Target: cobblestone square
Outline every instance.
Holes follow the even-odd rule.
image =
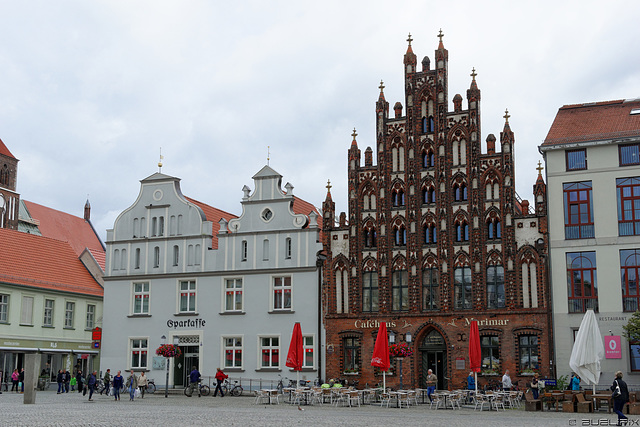
[[[559,412],[526,412],[522,409],[509,409],[504,412],[474,411],[471,407],[460,410],[431,410],[428,405],[420,405],[406,409],[388,408],[366,405],[359,407],[335,407],[330,405],[297,407],[286,403],[267,405],[255,405],[252,396],[215,398],[211,396],[188,398],[182,395],[173,394],[166,398],[161,392],[130,402],[128,395],[124,394],[119,402],[110,397],[95,395],[93,403],[77,392],[59,395],[51,391],[37,393],[36,403],[32,405],[23,405],[23,395],[7,392],[0,395],[0,425],[7,426],[207,426],[215,425],[248,426],[348,425],[352,426],[421,425],[448,426],[547,426],[616,425],[616,415],[604,412],[593,414],[574,414]]]

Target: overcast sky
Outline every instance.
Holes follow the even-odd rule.
[[[377,1],[101,1],[0,1],[0,137],[18,160],[18,188],[21,198],[82,217],[86,197],[92,204],[92,221],[104,239],[118,214],[135,202],[141,180],[157,171],[160,146],[164,157],[162,172],[181,178],[183,194],[237,215],[241,214],[242,185],[254,186],[251,177],[266,164],[269,145],[271,166],[295,187],[294,194],[320,207],[325,197],[328,178],[338,213],[347,209],[347,152],[355,126],[360,149],[375,145],[375,107],[381,79],[391,108],[396,101],[404,103],[402,62],[410,32],[419,64],[425,55],[433,61],[440,27],[449,53],[449,109],[457,92],[465,99],[474,66],[481,95],[481,142],[490,132],[499,137],[507,107],[516,140],[516,189],[522,198],[531,199],[537,162],[542,159],[537,149],[545,137],[559,107],[568,104],[640,97],[640,1]]]

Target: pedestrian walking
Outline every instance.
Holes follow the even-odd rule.
[[[198,396],[201,397],[200,387],[198,385],[201,375],[200,373],[194,365],[193,367],[189,377],[190,381],[189,385],[190,391],[190,396],[194,394],[193,393],[194,389],[197,389],[198,393]],[[215,397],[215,392],[214,395]]]
[[[24,368],[22,368],[19,374],[19,375],[20,389],[21,387],[20,393],[24,393]]]
[[[148,377],[146,377],[145,373],[143,370],[138,378],[138,387],[140,388],[141,394],[141,398],[145,398],[144,397],[148,384]]]
[[[71,375],[69,371],[67,370],[64,375],[64,381],[65,393],[68,393],[69,391]]]
[[[103,379],[104,383],[104,389],[100,391],[101,396],[103,392],[103,390],[108,397],[109,394],[109,386],[111,379],[110,369],[107,369],[106,371]]]
[[[19,374],[18,369],[14,369],[14,370],[11,376],[12,380],[12,388],[11,390],[13,393],[14,389],[17,394],[19,391]]]
[[[75,391],[75,388],[77,384],[77,380],[76,377],[72,377],[70,381],[71,389],[72,392]]]
[[[512,383],[511,379],[509,375],[509,371],[507,368],[502,378],[502,381],[503,391],[510,391],[512,387]]]
[[[622,419],[623,420],[627,420],[629,418],[623,414],[622,410],[624,406],[629,400],[629,396],[627,384],[622,380],[623,374],[621,371],[616,371],[615,377],[612,387],[611,385],[612,396],[614,400],[614,411],[618,416],[617,426],[623,425]],[[624,426],[628,423],[625,421]]]
[[[220,398],[224,397],[223,392],[221,387],[224,382],[225,379],[229,376],[225,374],[224,373],[220,368],[217,368],[217,372],[216,373],[215,378],[217,381],[216,387],[214,393],[214,398],[217,394],[218,390],[220,391]]]
[[[83,396],[84,395],[87,393],[84,390],[84,379],[82,375],[82,370],[78,369],[75,376],[78,389],[78,392],[81,393],[84,391]]]
[[[130,396],[130,401],[133,401],[135,397],[135,389],[136,391],[138,385],[137,378],[133,370],[131,370],[130,375],[127,380],[126,385],[128,389]]]
[[[437,384],[437,376],[433,373],[432,369],[428,369],[428,374],[426,380],[427,390],[427,394],[430,400],[431,403],[433,400],[431,396],[435,391]]]
[[[89,390],[89,397],[88,401],[93,401],[92,397],[95,387],[97,380],[96,376],[97,372],[98,371],[93,371],[88,377],[87,381],[87,385]]]
[[[60,369],[58,372],[56,379],[57,380],[58,388],[57,394],[62,394],[60,393],[64,392],[64,372]]]
[[[120,389],[122,388],[123,384],[123,378],[121,374],[121,371],[118,371],[116,375],[113,379],[113,383],[112,386],[113,390],[113,394],[115,401],[119,401],[120,399]]]

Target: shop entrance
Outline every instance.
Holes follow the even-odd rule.
[[[174,359],[174,385],[177,387],[186,387],[189,382],[189,374],[194,366],[201,372],[201,368],[199,362],[200,357],[199,350],[199,336],[181,336],[179,339],[179,344],[181,351],[181,356]]]
[[[426,389],[426,379],[428,374],[428,370],[431,369],[438,379],[437,384],[437,389],[440,390],[446,389],[448,383],[446,379],[446,362],[447,352],[445,340],[438,331],[432,330],[426,335],[419,348],[422,354],[422,364],[421,387]]]

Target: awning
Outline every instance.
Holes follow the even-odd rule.
[[[0,347],[0,351],[9,351],[28,352],[37,352],[40,350],[37,348],[15,347]]]

